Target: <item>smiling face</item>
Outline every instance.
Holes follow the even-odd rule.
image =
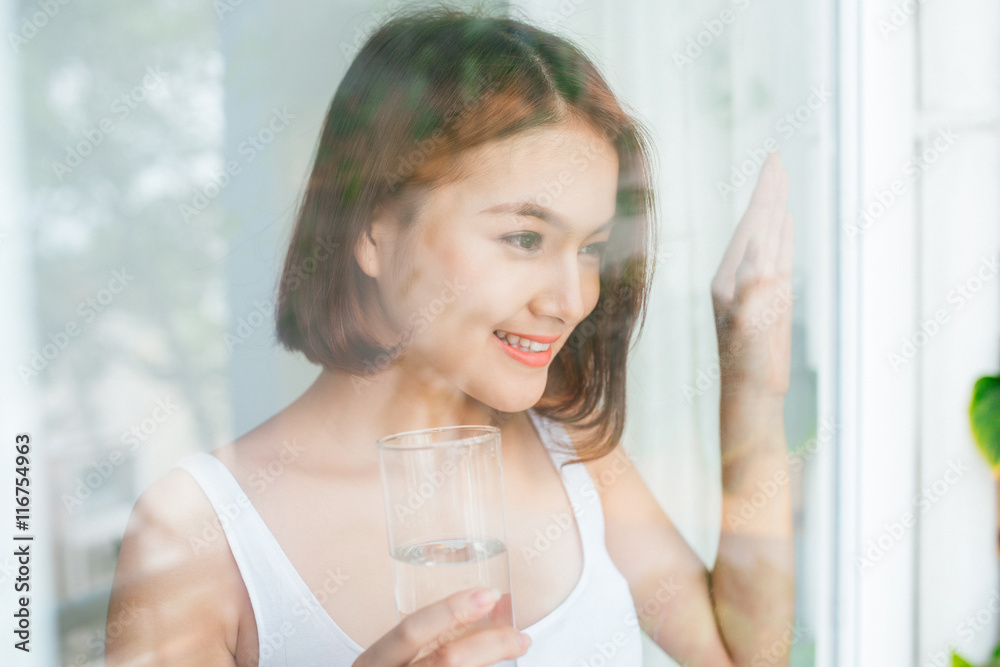
[[[466,394],[500,411],[518,412],[533,406],[544,393],[549,365],[576,327],[595,307],[599,298],[601,257],[615,212],[619,164],[613,145],[581,126],[564,124],[557,127],[537,128],[469,150],[464,156],[464,178],[425,193],[411,238],[400,239],[393,223],[385,218],[373,223],[372,236],[356,254],[363,270],[378,280],[380,304],[388,320],[380,325],[388,341],[407,340],[407,351],[399,363],[407,371],[452,384]],[[536,349],[525,351],[498,336],[497,331],[526,335]]]

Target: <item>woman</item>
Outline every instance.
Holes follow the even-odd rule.
[[[436,10],[398,17],[375,32],[353,62],[331,102],[300,207],[279,290],[277,323],[280,342],[323,367],[316,382],[290,406],[231,444],[184,460],[139,497],[123,539],[108,620],[129,616],[123,630],[107,642],[107,664],[232,665],[485,665],[520,656],[519,665],[641,665],[640,629],[682,664],[714,666],[787,663],[794,585],[791,518],[787,474],[782,414],[789,373],[790,308],[774,309],[791,287],[792,219],[786,209],[787,179],[776,155],[770,157],[711,287],[720,338],[724,504],[723,531],[716,566],[708,572],[668,519],[619,444],[625,420],[626,355],[646,305],[655,236],[646,140],[590,61],[570,43],[515,20]],[[397,622],[375,439],[408,429],[459,424],[493,424],[501,429],[514,614],[518,627],[453,632],[487,613],[496,601],[475,602],[476,590],[460,591]],[[747,517],[738,508],[769,481],[774,495]],[[539,544],[555,523],[561,535]]]

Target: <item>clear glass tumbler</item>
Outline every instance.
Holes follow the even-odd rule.
[[[390,550],[393,561],[396,604],[400,620],[419,609],[461,590],[476,587],[496,587],[502,596],[486,618],[467,626],[454,628],[448,636],[455,638],[475,627],[495,625],[514,625],[506,535],[500,430],[491,426],[457,426],[423,429],[386,436],[377,441],[387,515]],[[516,659],[496,663],[497,667],[516,667]]]

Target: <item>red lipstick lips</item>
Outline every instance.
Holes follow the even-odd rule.
[[[524,364],[533,368],[538,368],[543,367],[548,364],[551,359],[552,353],[551,343],[558,339],[560,336],[539,336],[535,337],[525,336],[511,332],[511,333],[527,340],[542,343],[549,343],[550,347],[542,351],[537,352],[529,351],[525,351],[512,346],[504,339],[498,336],[494,332],[493,337],[508,356]]]

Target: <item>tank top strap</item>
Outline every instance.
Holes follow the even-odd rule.
[[[203,489],[216,511],[248,591],[257,625],[260,667],[290,667],[307,664],[349,665],[365,650],[343,631],[324,609],[322,601],[330,594],[327,584],[349,579],[339,568],[326,570],[329,578],[317,592],[310,590],[229,469],[217,458],[206,452],[200,452],[181,459],[174,465],[189,472]]]
[[[276,601],[270,593],[268,586],[258,586],[258,582],[274,581],[274,573],[282,564],[277,544],[261,538],[270,532],[231,472],[219,459],[206,452],[197,452],[181,459],[173,466],[185,470],[194,477],[214,508],[239,569],[243,574],[254,610],[273,608]],[[206,530],[199,539],[219,537]]]
[[[321,617],[328,617],[293,567],[232,473],[219,459],[206,452],[196,452],[179,460],[173,466],[185,470],[194,477],[214,508],[247,589],[257,626],[261,664],[287,664],[271,658],[279,659],[284,636],[301,631],[301,616],[322,627],[327,625]],[[206,528],[198,538],[207,541],[222,537]],[[360,648],[340,632],[342,642],[352,648]],[[289,610],[319,612],[307,614],[290,614]],[[198,551],[197,543],[191,545]]]
[[[528,412],[555,466],[559,471],[577,522],[585,552],[594,553],[603,552],[605,541],[605,523],[599,494],[584,463],[572,463],[562,466],[564,462],[573,459],[573,447],[571,438],[560,422],[529,409]]]

